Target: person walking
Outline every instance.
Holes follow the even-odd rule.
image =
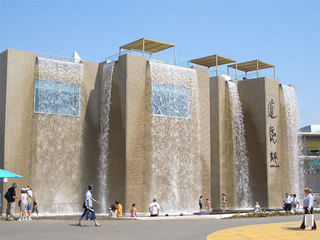
[[[306,196],[305,197],[303,201],[303,206],[305,215],[306,214],[313,214],[313,197],[311,193],[312,192],[310,188],[305,188],[304,191]],[[304,215],[303,221],[300,227],[300,229],[305,229],[305,217]],[[312,225],[312,230],[316,230],[317,228],[315,220],[314,219],[313,227]]]
[[[151,218],[152,217],[159,216],[160,206],[157,202],[156,199],[153,199],[153,201],[149,206],[149,210]]]
[[[95,226],[101,226],[97,221],[96,219],[95,212],[93,208],[93,202],[94,202],[98,204],[100,203],[92,197],[93,185],[92,184],[88,185],[88,190],[86,191],[84,203],[84,211],[81,217],[80,217],[78,225],[81,226],[81,222],[83,218],[84,220],[89,212],[92,214],[92,220],[94,220]]]
[[[291,211],[291,207],[292,201],[291,196],[290,198],[289,193],[284,194],[286,195],[283,201],[284,205],[285,205],[284,207],[286,212]]]
[[[15,199],[18,199],[18,195],[17,197],[16,194],[15,190],[17,187],[18,186],[17,183],[13,183],[12,185],[13,186],[8,189],[6,195],[5,193],[5,197],[7,201],[6,219],[7,221],[11,220],[10,221],[14,220],[13,217],[14,217],[15,207]],[[10,219],[9,217],[10,215]]]

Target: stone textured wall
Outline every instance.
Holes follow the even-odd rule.
[[[144,57],[133,55],[127,55],[126,97],[127,95],[126,104],[127,108],[126,115],[127,113],[126,132],[126,167],[125,171],[126,179],[125,183],[126,193],[126,212],[130,212],[131,206],[133,203],[137,203],[137,209],[142,212],[148,212],[148,203],[152,201],[149,199],[150,185],[150,160],[148,150],[144,141],[148,141],[150,137],[146,128],[147,121],[152,113],[147,111],[147,105],[150,103],[151,95],[147,94],[148,82],[146,77],[147,65],[146,59]]]
[[[246,139],[249,162],[250,180],[253,201],[259,201],[261,206],[268,206],[268,191],[267,184],[268,178],[267,171],[267,161],[266,124],[265,83],[265,78],[259,78],[257,79],[252,79],[239,81],[238,86],[239,94],[243,109]]]
[[[285,114],[280,103],[279,84],[277,80],[266,78],[258,78],[239,81],[239,91],[244,113],[245,121],[247,148],[250,165],[250,179],[253,202],[259,201],[260,205],[271,208],[276,207],[280,207],[282,203],[283,190],[288,183],[286,182],[287,168],[286,150],[285,143],[286,145],[285,124]]]
[[[202,166],[201,180],[202,184],[202,194],[204,197],[204,199],[209,198],[212,203],[211,196],[211,163],[210,159],[211,155],[210,126],[210,103],[209,80],[209,72],[208,68],[193,67],[197,72],[198,81],[199,85],[199,104],[200,110],[199,114],[200,122],[200,154]]]
[[[0,131],[4,132],[4,151],[0,154],[4,156],[3,167],[7,170],[14,172],[23,176],[23,178],[15,179],[8,179],[8,182],[4,184],[3,191],[5,193],[7,189],[11,186],[13,182],[17,182],[19,187],[25,187],[32,182],[32,160],[31,156],[32,144],[32,131],[33,111],[34,85],[35,57],[35,53],[11,49],[8,49],[7,51],[1,54],[1,69],[7,67],[7,75],[1,77],[1,90],[6,91],[6,101],[1,103],[2,108],[5,103],[5,128]],[[7,55],[7,62],[2,62],[5,58],[4,55]],[[6,206],[6,201],[4,203],[4,211]],[[7,89],[3,89],[4,85]],[[15,212],[18,212],[17,207]]]
[[[109,150],[110,163],[109,168],[108,182],[110,185],[108,196],[109,203],[114,203],[117,199],[123,206],[125,211],[125,175],[126,147],[126,116],[127,108],[126,103],[127,95],[126,90],[127,60],[126,56],[120,56],[118,61],[114,64],[114,70],[112,82],[111,99],[110,119],[109,140],[110,145]]]
[[[281,158],[279,154],[281,152],[279,146],[280,142],[283,142],[279,133],[280,106],[279,89],[279,84],[277,80],[266,78],[264,78],[265,84],[265,102],[266,130],[266,162],[267,174],[268,182],[267,180],[268,196],[268,207],[280,207],[282,202],[282,182],[281,173],[283,169],[284,171],[282,164],[285,162]]]
[[[19,194],[21,188],[30,185],[33,187],[34,195],[44,201],[39,201],[43,212],[46,210],[43,204],[53,201],[42,191],[40,186],[50,190],[55,186],[55,182],[52,182],[50,176],[56,174],[62,179],[65,184],[59,185],[57,189],[66,189],[66,198],[70,194],[67,185],[73,182],[72,188],[80,194],[71,197],[70,204],[76,204],[76,206],[70,206],[76,212],[81,211],[83,197],[87,184],[93,180],[87,177],[94,176],[95,172],[90,173],[92,167],[96,161],[94,154],[96,146],[95,129],[96,128],[98,112],[94,105],[94,91],[98,65],[97,63],[83,62],[84,66],[84,75],[82,84],[82,98],[81,117],[77,119],[65,116],[44,115],[34,114],[34,79],[37,75],[36,57],[35,53],[9,49],[5,52],[1,54],[1,68],[7,69],[7,75],[2,75],[1,82],[1,89],[7,93],[0,96],[6,96],[6,102],[1,100],[1,104],[6,103],[5,108],[6,114],[1,116],[6,116],[6,121],[2,128],[5,133],[0,135],[5,137],[5,150],[0,153],[4,155],[4,161],[1,161],[5,169],[21,174],[24,178],[14,179],[9,179],[8,183],[4,184],[4,192],[15,181],[19,186],[16,193]],[[62,131],[68,136],[65,141],[61,143],[63,149],[52,153],[47,151],[40,153],[36,150],[39,145],[44,143],[36,140],[40,131],[45,135],[51,135],[52,142],[48,141],[49,147],[56,147],[60,144],[54,141],[60,137],[55,135],[55,133],[60,134],[57,128],[64,127],[55,125],[56,120],[64,118],[68,121],[76,121],[76,125],[80,125],[76,133],[72,129],[66,129]],[[76,156],[77,168],[72,167],[70,172],[66,175],[52,165],[45,169],[36,168],[37,164],[36,155],[37,153],[37,159],[49,157],[52,162],[64,161],[69,162],[68,154],[61,156],[60,151],[65,152],[72,152],[77,151]],[[34,176],[39,176],[40,171],[42,172],[41,181]],[[75,142],[79,143],[79,147],[75,148]],[[89,111],[88,104],[92,104]],[[58,191],[63,195],[63,190]],[[74,180],[75,175],[79,176]],[[40,116],[43,121],[39,121]],[[55,209],[60,208],[55,205]]]
[[[210,113],[211,135],[211,192],[212,204],[214,209],[220,209],[221,195],[224,192],[228,201],[228,207],[234,207],[236,204],[236,185],[235,162],[235,153],[232,130],[231,121],[230,105],[228,89],[226,81],[221,77],[212,77],[210,80]]]
[[[82,97],[81,106],[81,130],[80,143],[81,141],[80,150],[79,160],[80,176],[79,182],[80,188],[79,193],[80,203],[82,203],[87,186],[91,184],[98,186],[96,179],[97,171],[97,163],[99,155],[98,145],[99,127],[99,76],[99,69],[100,65],[98,63],[86,61],[82,61],[83,65]],[[93,193],[94,197],[98,196],[97,195],[97,189],[96,187]]]

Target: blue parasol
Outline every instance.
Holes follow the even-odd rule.
[[[18,178],[23,176],[7,171],[2,169],[0,169],[0,170],[0,179],[7,178]]]

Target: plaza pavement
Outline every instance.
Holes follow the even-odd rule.
[[[287,239],[297,239],[297,232],[306,238],[299,239],[320,239],[319,230],[315,231],[297,231],[303,216],[280,217],[254,218],[228,219],[217,219],[218,217],[187,216],[181,217],[167,217],[152,218],[146,217],[141,220],[100,220],[102,227],[94,227],[93,221],[83,221],[83,226],[76,226],[76,219],[64,220],[35,220],[26,222],[8,221],[0,221],[0,240],[40,240],[75,239],[79,240],[84,239],[101,239],[124,240],[132,239],[145,240],[202,240],[223,239],[278,239],[273,236],[281,236],[273,233],[275,230]],[[269,224],[272,223],[281,223],[282,225],[267,226],[259,224]],[[316,214],[316,220],[320,219],[320,215]],[[240,227],[245,226],[243,230],[233,227]],[[219,234],[217,236],[209,235],[213,233]],[[254,230],[258,228],[261,230]],[[319,220],[318,225],[320,226]]]

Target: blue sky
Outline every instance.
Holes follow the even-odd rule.
[[[8,48],[18,49],[64,56],[72,56],[73,51],[77,51],[83,59],[90,61],[101,62],[107,57],[118,52],[119,46],[143,37],[165,42],[177,44],[177,54],[178,58],[191,59],[216,54],[235,59],[239,62],[257,59],[275,65],[280,83],[295,85],[300,109],[300,126],[311,124],[320,124],[320,0],[314,0],[218,0],[179,0],[137,1],[67,0],[37,0],[0,0],[0,53]]]

